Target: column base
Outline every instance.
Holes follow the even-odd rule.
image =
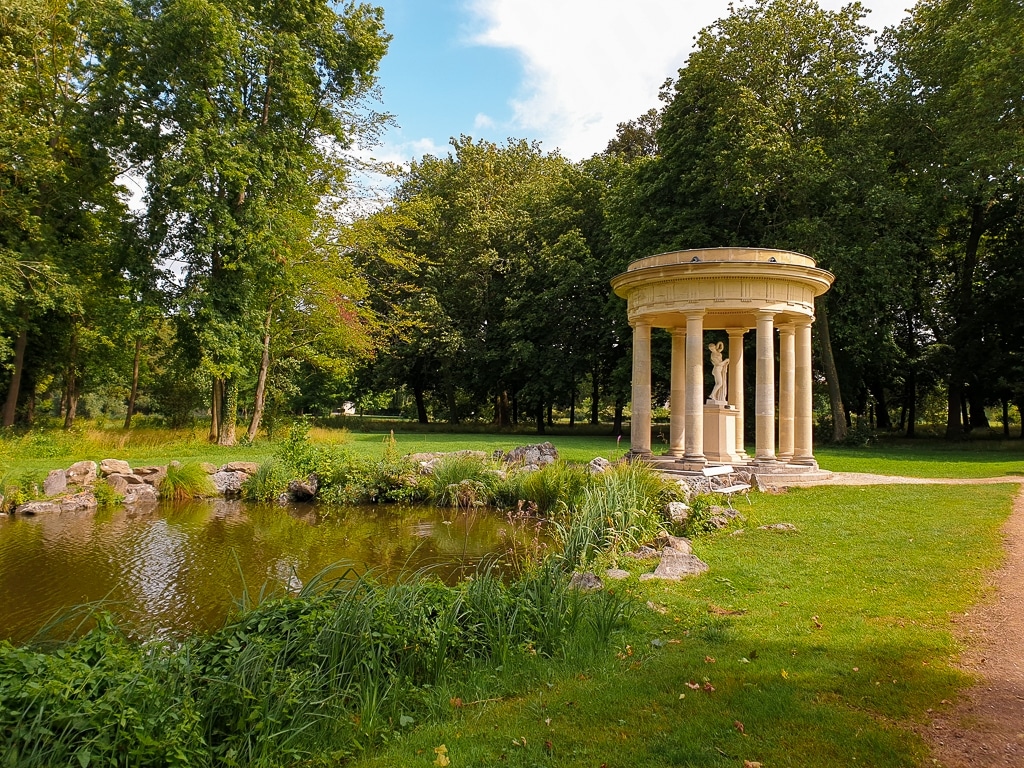
[[[816,460],[813,456],[796,456],[788,462],[795,465],[814,467],[816,470],[819,466]]]
[[[765,464],[778,464],[779,462],[775,455],[768,457],[755,457],[751,463],[760,465]]]

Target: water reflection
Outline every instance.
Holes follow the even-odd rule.
[[[246,589],[255,597],[262,590],[295,591],[326,567],[343,562],[336,575],[351,567],[356,574],[374,568],[383,578],[426,568],[450,582],[476,569],[482,560],[504,554],[513,542],[532,536],[490,510],[460,512],[424,507],[382,507],[337,509],[329,520],[319,520],[314,507],[297,505],[287,508],[244,505],[239,501],[165,502],[146,511],[111,510],[94,515],[0,518],[0,637],[18,642],[30,639],[48,620],[75,605],[102,600],[134,632],[172,637],[219,626]]]

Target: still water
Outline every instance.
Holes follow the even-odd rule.
[[[0,517],[0,638],[20,642],[29,640],[54,617],[85,603],[100,601],[134,634],[174,637],[220,626],[245,590],[254,598],[264,589],[280,592],[296,589],[324,569],[337,564],[333,575],[341,576],[349,567],[359,574],[371,569],[385,579],[427,567],[449,582],[504,554],[530,534],[491,510],[465,512],[427,507],[379,506],[342,509],[322,521],[311,506],[268,507],[220,500],[197,502],[164,502],[148,511],[111,510],[79,516]]]

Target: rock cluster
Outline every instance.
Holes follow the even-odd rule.
[[[554,445],[549,442],[520,446],[505,453],[499,451],[495,452],[494,458],[500,460],[505,464],[526,471],[535,471],[549,464],[556,462],[559,457],[558,452]]]
[[[69,514],[95,511],[98,506],[94,488],[101,481],[123,498],[126,506],[155,503],[159,498],[159,489],[167,475],[168,466],[140,466],[133,468],[125,460],[105,459],[98,464],[92,461],[79,461],[65,469],[55,469],[48,473],[42,485],[42,493],[48,498],[23,503],[13,509],[13,515]],[[241,485],[260,468],[258,464],[250,462],[231,462],[220,467],[210,464],[202,464],[203,468],[210,476],[217,494],[230,498],[240,495]],[[289,494],[298,500],[312,485],[313,491],[306,499],[316,494],[316,477],[312,476],[305,481],[294,481],[289,486]]]
[[[690,539],[673,536],[662,530],[653,542],[639,547],[631,552],[624,553],[623,557],[640,560],[657,560],[658,564],[654,571],[640,575],[640,580],[660,579],[665,580],[680,580],[686,576],[703,574],[709,570],[709,566],[693,554]],[[585,591],[597,590],[603,587],[603,580],[592,572],[573,573],[569,587]],[[611,568],[605,572],[605,580],[619,580],[628,578],[629,573],[623,569]]]

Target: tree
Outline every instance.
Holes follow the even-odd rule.
[[[145,176],[148,238],[161,258],[181,262],[184,278],[179,297],[179,324],[183,338],[196,345],[194,359],[211,378],[211,438],[225,445],[234,443],[240,383],[265,348],[263,332],[267,310],[292,280],[290,253],[309,236],[322,199],[342,196],[346,169],[339,150],[349,146],[358,127],[356,107],[374,86],[374,73],[388,44],[379,7],[350,3],[339,9],[324,0],[301,4],[280,0],[253,5],[235,0],[164,0],[155,4],[136,0],[115,4],[94,31],[97,76],[103,84],[102,112],[112,118],[106,130],[127,161]]]
[[[738,8],[698,34],[695,49],[675,80],[663,89],[664,108],[657,137],[660,156],[634,165],[615,190],[611,206],[613,242],[620,253],[636,255],[676,249],[733,245],[774,247],[807,252],[838,276],[833,290],[818,301],[816,331],[830,395],[835,439],[841,439],[845,431],[845,408],[834,344],[875,335],[891,347],[895,286],[903,285],[900,244],[879,235],[901,197],[888,192],[885,156],[871,121],[877,92],[865,74],[867,29],[861,22],[865,11],[857,4],[829,12],[809,0],[764,0]],[[852,370],[877,353],[879,342],[847,350],[854,353]]]
[[[981,402],[987,377],[977,375],[994,352],[992,333],[986,335],[979,309],[988,302],[983,282],[993,233],[1021,214],[1011,200],[1019,198],[1022,180],[1021,159],[1024,155],[1024,87],[1018,73],[1024,68],[1024,51],[1019,44],[1024,34],[1024,14],[1014,0],[923,0],[903,23],[883,35],[878,76],[884,87],[889,114],[894,157],[913,179],[924,204],[939,215],[930,249],[938,272],[934,287],[941,301],[934,328],[936,339],[948,346],[947,379],[948,396],[946,437],[958,439],[969,426],[962,417],[968,388]]]

